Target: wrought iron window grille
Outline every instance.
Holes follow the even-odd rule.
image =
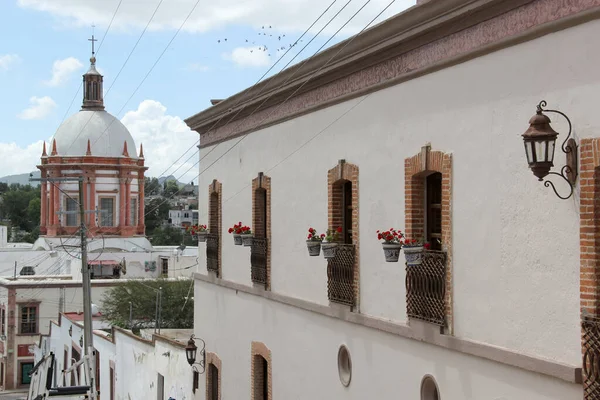
[[[591,316],[583,316],[582,320],[583,336],[583,379],[584,399],[589,400],[600,400],[600,318]]]
[[[208,233],[206,239],[206,247],[207,269],[209,271],[214,271],[219,277],[219,238],[218,234],[212,234]]]
[[[252,242],[251,251],[251,278],[253,283],[259,283],[257,284],[267,285],[267,265],[268,243],[268,238],[260,238],[254,237]]]
[[[406,266],[406,293],[407,315],[412,318],[419,319],[436,325],[445,326],[446,322],[445,288],[446,278],[446,253],[442,251],[425,251],[422,257],[422,264],[415,266]]]
[[[355,246],[351,244],[338,244],[335,257],[329,260],[327,268],[328,282],[328,299],[332,302],[353,306],[355,305],[354,280]]]

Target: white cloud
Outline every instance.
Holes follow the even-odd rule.
[[[13,142],[9,143],[0,142],[0,169],[2,172],[2,176],[25,173],[35,170],[35,166],[39,164],[43,146],[43,141],[38,141],[23,148]]]
[[[51,97],[47,96],[41,97],[34,96],[29,99],[31,105],[27,108],[17,115],[18,118],[27,120],[36,119],[42,119],[49,115],[56,107],[57,105]]]
[[[72,74],[83,67],[83,65],[77,58],[69,57],[61,60],[56,60],[53,64],[52,72],[52,76],[50,80],[45,82],[49,86],[58,86],[64,83],[69,79]]]
[[[173,175],[183,182],[190,182],[197,176],[199,167],[193,165],[198,162],[197,147],[199,137],[196,132],[190,130],[182,119],[177,116],[168,115],[166,107],[156,100],[143,100],[136,110],[127,112],[121,120],[131,133],[138,147],[143,143],[145,162],[149,169],[146,176]],[[184,152],[192,147],[174,166],[170,167]]]
[[[0,70],[7,70],[13,65],[20,61],[20,57],[18,55],[14,54],[6,54],[4,55],[0,55]]]
[[[320,0],[258,0],[252,1],[222,0],[210,2],[201,2],[185,25],[183,29],[189,32],[203,32],[232,25],[240,25],[249,26],[260,30],[263,25],[271,25],[275,31],[285,33],[302,32],[325,10],[325,3]],[[66,26],[87,27],[94,24],[102,29],[108,25],[120,0],[88,0],[84,1],[64,0],[17,0],[21,7],[49,13],[56,17],[61,24]],[[155,8],[155,2],[128,1],[121,3],[110,30],[127,30],[144,28]],[[150,30],[176,30],[195,4],[197,0],[171,0],[160,7],[149,27]],[[372,0],[357,17],[352,20],[344,30],[345,34],[356,33],[388,4],[390,0]],[[357,11],[364,3],[350,4],[324,32],[329,34],[335,31]],[[415,0],[397,0],[382,16],[379,20],[389,17],[415,4]],[[342,3],[334,5],[322,19],[313,28],[312,33],[316,32],[342,7]]]
[[[270,65],[271,60],[267,51],[259,50],[258,46],[254,47],[242,47],[236,48],[230,53],[223,54],[223,58],[230,61],[241,67],[261,67]]]

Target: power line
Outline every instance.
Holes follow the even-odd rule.
[[[278,108],[269,113],[261,122],[268,118],[286,102],[291,98],[318,73],[325,67],[339,54],[363,32],[397,0],[393,0],[380,12],[357,34],[349,40],[331,57],[318,70],[314,72],[280,104],[279,103]],[[207,167],[199,173],[196,177],[197,178],[205,172],[228,153],[250,134],[246,133],[229,148]],[[332,35],[332,38],[352,20],[371,0],[367,0],[367,2],[343,25]],[[317,52],[321,50],[329,41],[328,40]],[[194,166],[198,164],[203,158],[201,158]],[[159,205],[150,211],[153,211],[161,205]],[[256,112],[258,108],[252,112]],[[164,200],[168,202],[168,199]]]
[[[108,94],[116,82],[121,73],[134,52],[155,16],[163,0],[160,0],[159,2],[143,30],[137,40],[117,74],[113,80],[107,91],[103,96],[105,99]],[[87,121],[81,129],[78,134],[68,147],[66,153],[68,151],[79,137],[93,117],[96,113],[92,113]]]

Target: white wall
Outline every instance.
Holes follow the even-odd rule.
[[[430,374],[435,378],[440,390],[440,398],[446,400],[520,399],[535,400],[578,400],[582,398],[582,386],[566,382],[422,343],[341,321],[241,292],[222,288],[202,281],[195,281],[195,335],[206,341],[206,350],[217,354],[221,360],[222,399],[250,399],[251,341],[263,342],[271,351],[272,382],[273,398],[290,399],[419,399],[420,382],[424,375]],[[347,389],[340,383],[337,367],[337,351],[343,343],[350,351],[353,372],[350,385]],[[200,378],[200,387],[196,399],[204,399],[205,380]]]
[[[114,362],[115,368],[115,400],[152,399],[157,397],[157,381],[159,372],[164,376],[164,399],[171,397],[177,400],[192,399],[192,370],[187,362],[184,349],[174,345],[162,339],[157,339],[154,345],[140,339],[134,338],[116,330],[114,341],[101,338],[98,333],[94,337],[94,346],[100,355],[100,392],[102,397],[109,397],[110,389],[110,361]],[[66,318],[62,318],[61,327],[54,323],[48,349],[55,352],[59,370],[63,369],[63,353],[65,344],[69,349],[69,358],[71,350],[72,341],[78,342],[83,332],[81,327]],[[41,355],[39,348],[36,352],[36,362]],[[68,332],[73,325],[72,337]]]
[[[304,241],[309,225],[323,231],[327,224],[327,171],[341,159],[359,166],[360,286],[360,312],[399,322],[406,321],[403,264],[386,264],[375,231],[389,226],[404,228],[404,158],[415,155],[429,141],[433,149],[453,153],[453,219],[454,335],[572,364],[580,364],[579,281],[579,195],[563,202],[535,178],[527,167],[521,136],[541,99],[570,116],[577,138],[600,136],[596,110],[600,83],[596,68],[600,61],[597,38],[600,22],[595,21],[487,55],[383,90],[363,100],[355,99],[250,134],[229,152],[237,139],[201,150],[200,172],[229,151],[199,178],[201,223],[207,222],[207,186],[216,178],[223,184],[223,279],[250,285],[249,249],[234,245],[226,230],[237,221],[251,224],[251,181],[261,171],[272,178],[272,291],[327,305],[325,262],[321,257],[308,257]],[[566,123],[552,115],[553,127],[565,137]],[[317,134],[318,137],[274,169],[271,169]],[[198,255],[200,265],[205,265],[205,250],[202,244]],[[557,150],[555,161],[561,165],[566,157]],[[325,128],[348,111],[340,120]]]

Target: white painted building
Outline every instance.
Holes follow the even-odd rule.
[[[168,221],[171,226],[180,228],[185,229],[190,226],[198,224],[199,218],[199,210],[188,209],[186,206],[185,209],[179,209],[169,210],[169,217]]]
[[[141,399],[163,399],[188,400],[192,398],[194,391],[194,373],[187,362],[184,348],[190,336],[190,330],[169,330],[160,334],[151,334],[145,338],[139,337],[126,330],[114,327],[111,329],[94,331],[94,346],[97,352],[99,371],[99,379],[98,386],[101,398],[118,400]],[[65,313],[52,321],[49,333],[41,337],[34,349],[36,362],[52,351],[55,355],[56,365],[54,369],[56,382],[61,386],[76,384],[68,377],[62,381],[60,371],[73,364],[73,359],[78,360],[82,353],[80,341],[83,336],[82,316],[71,313]]]
[[[600,383],[587,374],[581,355],[600,343],[600,327],[588,318],[596,316],[600,297],[597,280],[600,251],[593,238],[600,230],[600,180],[595,172],[600,165],[599,79],[600,1],[433,0],[419,4],[363,33],[358,41],[352,38],[186,120],[200,135],[200,181],[200,223],[207,223],[211,234],[199,250],[200,272],[195,274],[195,336],[206,340],[208,372],[195,399],[203,399],[218,390],[222,399],[365,399],[480,400],[484,399],[573,400],[600,396]],[[541,99],[569,116],[578,148],[579,172],[572,197],[563,201],[534,177],[528,167],[522,137]],[[402,263],[386,263],[376,230],[398,227],[413,237],[424,235],[431,242],[441,237],[441,252],[426,253],[430,268],[412,269]],[[309,226],[320,230],[345,226],[335,261],[308,256],[305,240]],[[235,246],[227,228],[240,221],[252,227],[260,245],[253,248]],[[546,112],[558,134],[553,171],[558,172],[567,160],[560,148],[569,129],[562,116]],[[561,197],[569,194],[569,185],[559,177],[549,175]],[[268,88],[269,99],[257,95]]]

